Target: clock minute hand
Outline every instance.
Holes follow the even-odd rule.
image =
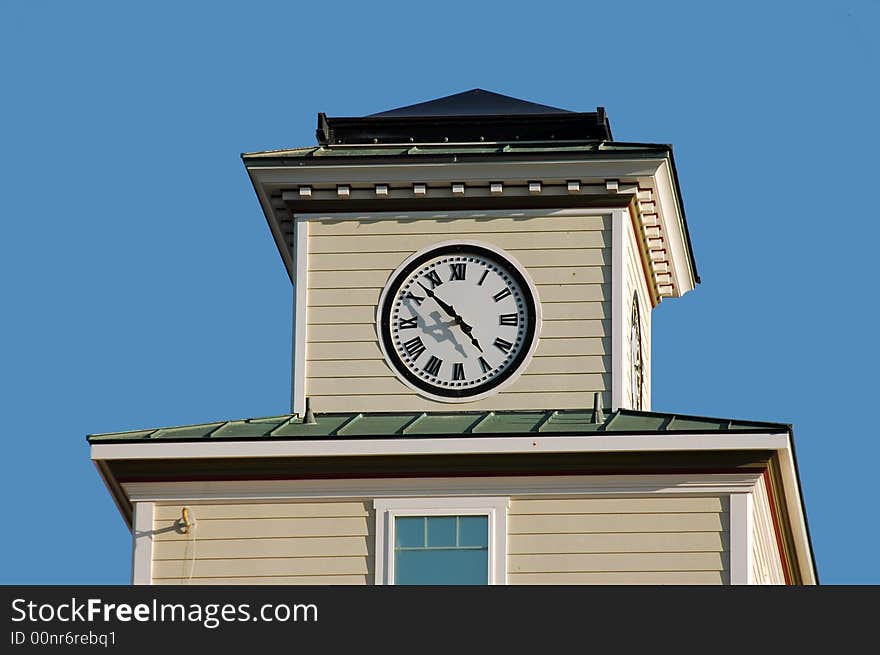
[[[452,306],[447,304],[435,295],[437,294],[427,288],[419,282],[417,282],[427,295],[427,296],[431,298],[450,316],[460,322],[461,318]]]
[[[428,297],[432,298],[447,314],[453,318],[460,327],[462,331],[471,341],[480,352],[484,352],[483,351],[477,339],[472,334],[472,327],[463,321],[462,317],[458,314],[453,306],[449,305],[442,300],[431,290],[426,287],[420,282],[416,283],[421,287]]]

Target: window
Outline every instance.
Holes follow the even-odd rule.
[[[631,318],[631,333],[630,338],[631,354],[631,408],[635,410],[642,410],[643,373],[642,350],[640,316],[638,298],[634,293],[633,300]]]
[[[506,519],[508,498],[444,498],[377,499],[374,504],[376,511],[376,584],[459,585],[506,584]]]
[[[466,516],[395,516],[394,568],[395,574],[395,584],[452,585],[488,584],[488,515]]]

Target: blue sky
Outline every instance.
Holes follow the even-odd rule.
[[[417,3],[227,3],[5,2],[0,9],[0,115],[0,405],[3,417],[1,583],[127,584],[130,573],[130,537],[89,459],[85,434],[285,413],[289,403],[291,288],[242,165],[240,152],[314,144],[315,114],[362,115],[478,87],[578,112],[607,108],[616,140],[673,144],[702,285],[682,299],[664,302],[654,313],[653,406],[655,410],[792,423],[819,576],[824,583],[880,583],[878,494],[873,467],[880,458],[880,435],[876,420],[878,351],[875,265],[880,229],[876,179],[880,146],[878,85],[880,1],[692,3],[546,3],[448,3],[425,10]]]

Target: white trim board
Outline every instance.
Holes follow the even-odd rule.
[[[510,476],[463,478],[459,477],[347,479],[337,480],[274,480],[175,482],[140,482],[126,483],[122,486],[131,499],[138,501],[172,502],[281,501],[297,498],[302,499],[376,498],[431,495],[446,496],[511,496],[574,495],[589,494],[598,496],[633,497],[673,495],[718,495],[747,492],[753,489],[762,476],[760,472],[728,474],[701,474],[561,476]]]
[[[297,216],[295,226],[295,240],[294,247],[295,275],[293,280],[294,290],[293,327],[291,403],[292,413],[301,417],[305,416],[306,390],[306,363],[307,331],[308,257],[307,249],[308,245],[309,222]]]
[[[612,245],[611,316],[611,410],[616,411],[623,406],[629,407],[630,403],[624,403],[627,375],[624,366],[624,346],[627,342],[626,299],[625,267],[626,257],[625,245],[627,232],[626,223],[629,219],[628,210],[617,210],[612,213]]]
[[[326,159],[319,165],[310,165],[306,159],[293,166],[252,166],[247,169],[256,184],[272,188],[294,188],[300,185],[374,184],[378,182],[389,184],[420,182],[424,183],[481,182],[488,184],[495,181],[532,179],[553,180],[578,179],[584,184],[591,182],[602,183],[607,179],[636,180],[643,186],[653,187],[654,178],[668,161],[668,156],[659,156],[633,159],[608,157],[601,159],[518,161],[474,162],[457,162],[454,166],[446,163],[413,162],[370,165],[344,163],[328,164]],[[672,179],[667,175],[663,175],[661,181],[668,184]]]
[[[585,216],[606,216],[621,209],[616,207],[585,207],[581,208],[512,209],[498,210],[448,210],[349,212],[298,213],[296,218],[308,221],[315,220],[330,220],[339,221],[362,220],[410,220],[442,218],[444,220],[465,219],[470,218],[478,219],[505,218],[536,218],[570,216],[574,217]]]
[[[139,501],[134,504],[133,512],[132,543],[132,585],[152,585],[153,538],[154,530],[154,503],[147,501]]]
[[[752,509],[754,491],[747,493],[735,493],[730,495],[730,585],[745,585],[752,584],[753,530],[752,531],[753,513]]]
[[[335,456],[488,454],[525,453],[583,453],[754,450],[788,450],[789,442],[788,433],[771,434],[714,433],[670,435],[627,435],[611,433],[596,433],[583,436],[547,436],[535,434],[517,437],[484,437],[470,435],[466,438],[345,439],[257,441],[146,443],[91,444],[91,457],[95,460],[136,459],[192,459],[215,458]]]

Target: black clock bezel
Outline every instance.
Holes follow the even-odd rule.
[[[380,308],[379,335],[386,357],[397,373],[417,389],[434,396],[452,399],[466,399],[483,395],[500,386],[516,373],[532,352],[538,329],[536,305],[538,301],[533,292],[533,285],[507,257],[494,250],[474,244],[462,243],[440,246],[423,252],[396,272],[395,276],[386,285],[383,295],[383,304]],[[391,313],[396,295],[404,281],[416,270],[429,260],[446,255],[456,255],[473,254],[488,259],[504,270],[519,286],[523,294],[528,326],[523,337],[523,344],[516,356],[505,369],[482,384],[477,386],[458,389],[433,385],[417,375],[404,363],[396,349],[391,332]]]

